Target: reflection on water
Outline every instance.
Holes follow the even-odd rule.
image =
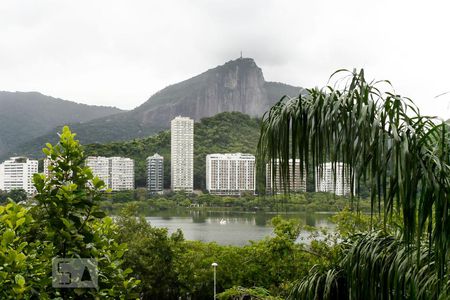
[[[215,242],[225,245],[243,245],[248,244],[250,240],[257,241],[269,236],[273,235],[272,229],[269,224],[271,219],[278,213],[262,212],[209,211],[205,210],[198,210],[179,209],[159,212],[154,212],[148,213],[146,218],[153,226],[160,227],[167,227],[171,233],[178,229],[182,230],[186,239],[191,240],[197,240],[207,242]],[[333,214],[309,213],[282,213],[282,217],[300,220],[301,223],[309,226],[324,227],[333,230],[334,226],[328,219]],[[301,243],[308,243],[308,232],[302,232],[297,241]]]

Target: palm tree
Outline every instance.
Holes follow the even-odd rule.
[[[292,98],[284,97],[264,115],[258,148],[259,170],[268,162],[279,160],[283,185],[294,179],[289,177],[289,159],[299,159],[305,163],[300,165],[301,174],[309,173],[309,168],[330,161],[334,164],[341,162],[348,164],[349,168],[342,168],[351,181],[351,202],[357,202],[361,184],[367,182],[371,193],[371,211],[384,216],[384,224],[388,223],[394,213],[401,213],[403,222],[401,240],[406,255],[395,256],[400,262],[415,253],[416,259],[407,261],[416,272],[424,271],[418,266],[434,271],[436,295],[443,294],[448,287],[450,228],[450,143],[448,125],[435,118],[422,116],[413,102],[392,92],[383,92],[380,88],[384,85],[390,86],[390,82],[366,82],[363,70],[350,72],[341,70],[333,74],[345,72],[349,75],[329,87],[309,89],[307,94]],[[324,282],[322,293],[317,285],[317,293],[309,294],[312,299],[331,298],[330,289],[333,284],[345,282],[349,299],[360,299],[363,294],[367,299],[414,297],[430,296],[416,290],[406,281],[408,292],[402,294],[396,293],[397,287],[379,282],[380,278],[372,278],[373,289],[369,290],[351,275],[351,267],[365,268],[364,261],[356,259],[351,255],[361,255],[361,251],[349,251],[356,246],[364,247],[368,256],[380,240],[393,238],[379,234],[359,237],[342,255],[353,265],[346,265],[344,261],[335,269],[328,272],[314,272],[296,287],[296,291],[304,291],[312,287],[308,282]],[[392,262],[386,258],[393,253],[384,251],[386,268]],[[401,246],[396,244],[389,251],[398,251]],[[381,242],[381,249],[390,245]],[[396,281],[388,276],[384,280]],[[374,271],[367,267],[366,272]]]

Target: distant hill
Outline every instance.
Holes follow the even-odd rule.
[[[78,133],[78,137],[82,143],[102,143],[114,141],[129,140],[134,138],[145,137],[156,133],[162,130],[169,128],[170,120],[179,115],[191,117],[198,121],[202,118],[213,116],[219,113],[236,111],[252,116],[261,116],[270,107],[284,95],[296,96],[300,93],[304,93],[304,89],[280,83],[265,81],[262,71],[251,58],[240,58],[218,66],[187,80],[166,87],[152,96],[143,104],[131,111],[109,116],[80,124],[71,124],[74,131]],[[56,138],[52,133],[30,141],[13,150],[15,154],[36,155],[40,150],[41,145],[49,141],[55,142]]]
[[[118,113],[123,111],[116,108],[110,107],[94,106],[82,104],[55,98],[35,92],[12,92],[0,91],[0,157],[13,149],[17,146],[32,139],[43,135],[57,126],[69,123],[84,122]]]
[[[260,132],[260,120],[238,112],[225,112],[209,118],[205,118],[194,125],[194,184],[196,189],[205,189],[205,171],[206,155],[213,153],[238,152],[255,154]],[[129,157],[135,159],[136,169],[136,182],[138,187],[146,186],[145,161],[148,156],[158,153],[164,157],[164,180],[166,189],[170,187],[170,131],[166,130],[148,138],[140,139],[124,142],[115,142],[107,144],[91,144],[85,146],[85,155],[118,156]]]

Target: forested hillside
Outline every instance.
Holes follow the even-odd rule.
[[[195,123],[194,132],[194,185],[196,189],[205,189],[205,159],[207,154],[230,152],[255,153],[259,137],[260,125],[260,120],[238,112],[225,112],[212,117],[202,119],[199,123]],[[167,130],[153,136],[146,138],[123,142],[117,142],[105,144],[90,144],[85,146],[86,155],[113,156],[120,156],[129,157],[135,159],[136,169],[136,183],[138,187],[145,186],[146,182],[145,167],[145,161],[148,156],[158,153],[164,157],[164,168],[165,188],[170,188],[170,131]]]
[[[47,96],[37,92],[12,92],[0,91],[0,157],[6,154],[17,146],[47,133],[57,126],[61,126],[65,124],[79,122],[86,122],[94,119],[112,115],[122,112],[121,110],[111,107],[96,106],[77,103]]]

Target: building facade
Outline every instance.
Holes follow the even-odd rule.
[[[149,156],[146,161],[147,171],[147,188],[150,193],[162,193],[164,188],[164,158],[157,153],[152,156]]]
[[[38,161],[29,159],[25,157],[11,157],[10,159],[3,162],[0,166],[0,189],[8,192],[15,189],[22,189],[26,191],[30,196],[36,192],[32,179],[34,174],[38,173]]]
[[[278,159],[271,163],[266,163],[266,190],[268,193],[279,194],[285,191],[294,192],[306,192],[306,170],[302,173],[300,169],[301,167],[301,163],[299,159],[295,159],[295,166],[293,160],[289,158],[289,167],[288,171],[289,175],[289,186],[284,186],[282,179],[281,168],[279,164],[279,160]],[[272,172],[272,165],[275,171],[276,172]]]
[[[349,195],[351,191],[350,172],[350,168],[348,165],[341,162],[332,163],[328,162],[318,166],[316,170],[316,176],[315,180],[316,192],[328,192],[333,193],[339,196]]]
[[[131,190],[135,188],[134,181],[135,181],[134,176],[134,160],[129,158],[117,157],[109,157],[109,188],[113,191],[118,191]]]
[[[86,166],[88,166],[91,170],[94,176],[96,176],[103,181],[106,187],[106,188],[110,188],[109,183],[110,181],[109,160],[107,157],[97,156],[88,156],[86,159]]]
[[[51,174],[51,172],[49,168],[51,165],[51,160],[49,158],[45,158],[43,162],[43,174],[47,177],[49,177]]]
[[[119,157],[115,157],[89,156],[86,160],[86,165],[91,168],[93,174],[101,179],[105,184],[106,188],[116,191],[130,190],[134,189],[134,160],[127,158]]]
[[[194,130],[194,121],[190,118],[178,116],[171,121],[171,189],[174,191],[178,191],[193,192],[193,180]]]
[[[255,193],[255,156],[250,154],[231,153],[229,154],[210,154],[206,156],[206,188],[211,194],[222,195],[240,195],[245,192]]]

